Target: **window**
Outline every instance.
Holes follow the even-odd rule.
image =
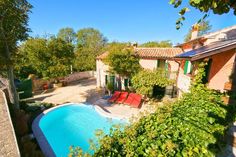
[[[184,72],[185,76],[186,74],[190,74],[192,71],[192,65],[190,61],[186,60],[184,66]]]
[[[166,66],[166,61],[164,60],[157,60],[157,68],[165,68]]]
[[[209,59],[206,66],[204,67],[205,69],[205,75],[202,79],[203,84],[205,84],[209,82],[209,79],[210,71],[212,63],[212,59]]]

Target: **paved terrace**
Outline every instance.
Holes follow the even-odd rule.
[[[15,134],[13,128],[12,123],[9,112],[6,100],[4,95],[2,91],[0,89],[0,157],[20,157],[20,152],[19,154],[18,146],[16,140]]]
[[[96,79],[94,78],[90,78],[92,79],[81,80],[74,83],[65,87],[58,88],[52,91],[46,93],[42,93],[38,95],[36,95],[32,98],[31,99],[27,99],[27,101],[33,100],[35,101],[39,101],[56,104],[62,104],[70,102],[75,103],[83,103],[85,102],[91,104],[95,104],[95,102],[101,98],[104,93],[104,91],[98,90],[96,87]],[[105,105],[101,103],[96,103],[96,105],[98,105],[102,107],[105,111],[117,117],[124,118],[128,118],[138,114],[139,112],[144,111],[147,107],[147,105],[143,105],[142,109],[132,108],[126,105],[119,105],[115,104],[111,106]]]

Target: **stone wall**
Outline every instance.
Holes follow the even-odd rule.
[[[89,78],[96,77],[96,73],[93,71],[86,71],[84,72],[77,72],[69,75],[64,78],[64,80],[68,83],[70,83],[78,80],[85,79]]]
[[[72,74],[69,74],[68,76],[61,78],[59,78],[59,80],[63,80],[68,84],[69,84],[76,81],[83,79],[92,78],[92,77],[96,77],[96,72],[92,71],[87,71],[83,72],[76,72]],[[54,79],[46,80],[42,79],[34,79],[33,82],[33,91],[43,90],[43,85],[47,84],[51,84],[56,80]]]
[[[0,91],[0,157],[20,157],[20,155],[16,138],[10,115],[9,111],[8,106],[4,92],[1,89]]]

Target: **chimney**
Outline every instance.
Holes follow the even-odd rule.
[[[191,39],[191,40],[196,39],[198,36],[199,28],[199,24],[195,24],[192,26]]]

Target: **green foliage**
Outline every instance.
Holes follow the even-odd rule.
[[[69,150],[69,152],[68,157],[91,157],[91,155],[83,152],[83,150],[79,147],[75,147],[71,146]]]
[[[48,45],[47,44],[50,53],[48,57],[50,58],[49,63],[47,69],[47,70],[42,72],[43,76],[46,77],[52,78],[64,76],[68,75],[70,72],[70,66],[72,63],[73,58],[74,60],[73,46],[69,43],[64,43],[66,42],[60,39],[52,38],[54,39],[49,40]]]
[[[165,87],[173,83],[173,80],[170,80],[166,77],[168,76],[168,72],[166,70],[162,69],[157,69],[153,71],[149,70],[143,70],[138,73],[137,74],[133,76],[132,80],[132,84],[135,89],[137,93],[139,93],[143,95],[150,96],[153,90],[153,87],[156,85],[161,87]]]
[[[22,44],[19,50],[18,56],[18,64],[15,66],[18,76],[22,77],[21,73],[25,71],[29,72],[25,69],[29,69],[30,72],[36,72],[37,75],[45,77],[50,78],[60,77],[69,74],[70,70],[70,65],[72,64],[72,60],[74,59],[73,47],[71,43],[67,43],[67,42],[59,38],[52,38],[48,40],[40,38],[31,38],[33,39],[29,39],[24,43]]]
[[[142,47],[172,47],[172,44],[170,40],[165,40],[167,41],[162,41],[158,42],[154,41],[150,41],[146,43],[139,45]]]
[[[235,115],[235,106],[232,112],[232,106],[227,106],[222,103],[221,98],[219,94],[205,87],[201,82],[204,72],[203,68],[205,64],[201,63],[199,66],[199,71],[195,78],[191,88],[191,92],[184,94],[181,99],[171,104],[166,104],[161,107],[158,107],[154,113],[143,117],[138,121],[128,126],[123,130],[114,130],[108,135],[103,138],[99,141],[100,147],[95,152],[94,156],[145,156],[149,157],[178,156],[214,156],[218,154],[225,145],[224,137],[229,125],[233,120],[232,116]]]
[[[104,62],[110,66],[110,72],[113,73],[119,74],[121,76],[125,76],[130,77],[136,73],[140,70],[139,58],[136,56],[131,48],[125,48],[125,45],[121,44],[114,44],[109,47],[109,53],[107,57],[105,58]]]
[[[19,102],[18,97],[14,83],[13,59],[15,56],[17,47],[17,43],[26,39],[28,36],[27,32],[29,31],[28,24],[28,13],[29,13],[31,8],[32,8],[31,4],[26,0],[0,0],[0,74],[2,75],[6,75],[9,82],[8,87],[10,96],[10,100],[14,105],[17,109],[19,106]]]
[[[28,13],[31,11],[29,10],[33,7],[26,1],[28,0],[1,0],[0,3],[0,71],[4,71],[8,68],[5,66],[13,63],[12,57],[14,57],[16,51],[17,43],[18,41],[22,41],[26,39],[28,36],[27,32],[29,31],[28,24]]]
[[[60,29],[57,35],[57,37],[69,43],[75,43],[76,39],[76,34],[74,30],[72,29],[74,28],[65,27],[67,28],[64,28]]]
[[[204,35],[204,34],[208,33],[209,29],[210,31],[212,27],[212,25],[210,25],[209,21],[204,21],[206,20],[202,21],[203,22],[199,23],[199,31],[198,36]],[[185,37],[184,41],[186,42],[190,40],[191,38],[192,29],[189,29],[189,30]]]
[[[106,86],[107,89],[112,92],[113,90],[114,92],[114,84],[113,83],[109,81]]]
[[[212,1],[206,0],[190,0],[189,3],[190,6],[195,8],[206,14],[197,22],[200,22],[207,17],[207,12],[208,14],[210,10],[211,11],[215,14],[219,14],[220,15],[226,13],[227,13],[232,10],[236,16],[236,5],[235,1],[231,0],[233,1],[211,0]],[[181,16],[176,22],[176,28],[178,29],[184,24],[182,23],[185,19],[184,15],[188,10],[189,12],[189,8],[184,6],[182,6],[182,0],[169,0],[169,3],[173,5],[176,8],[181,7],[181,9],[179,12],[180,16]]]
[[[77,36],[77,43],[76,54],[76,58],[74,62],[74,68],[79,71],[94,70],[96,69],[96,57],[102,53],[103,53],[103,49],[106,44],[107,40],[98,30],[91,28],[86,28],[78,31]]]

